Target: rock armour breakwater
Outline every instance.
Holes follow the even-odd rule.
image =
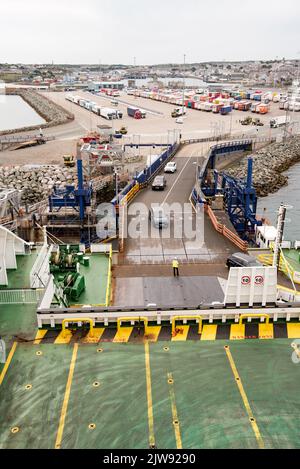
[[[259,197],[267,196],[269,193],[273,193],[288,183],[288,177],[281,173],[286,170],[295,163],[300,161],[300,137],[294,137],[283,143],[274,143],[257,151],[257,152],[252,155],[253,163],[253,184]],[[243,159],[229,169],[226,170],[226,173],[232,175],[233,177],[246,178],[247,174],[247,159],[245,156]]]
[[[74,184],[77,180],[76,170],[55,165],[36,166],[24,165],[26,166],[4,167],[0,167],[0,187],[13,188],[20,190],[22,190],[22,201],[25,203],[31,204],[39,201],[47,197],[55,184],[59,188],[63,188],[67,184]]]

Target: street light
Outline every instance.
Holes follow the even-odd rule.
[[[184,54],[184,60],[183,77],[183,89],[182,106],[182,120],[183,122],[184,110],[184,105],[185,89],[185,62],[186,54]]]

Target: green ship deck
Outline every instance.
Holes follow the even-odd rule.
[[[106,255],[94,253],[94,254],[87,256],[89,259],[89,266],[80,265],[80,272],[85,278],[85,290],[81,294],[77,302],[72,302],[78,305],[105,305],[106,301],[107,289],[108,276],[109,268],[109,259]],[[59,271],[57,275],[61,275]]]
[[[115,326],[94,328],[92,338],[88,329],[62,333],[60,329],[50,328],[37,331],[35,304],[1,304],[0,309],[1,336],[7,345],[7,359],[5,365],[0,365],[0,449],[13,448],[80,448],[133,449],[154,447],[160,449],[233,448],[300,448],[300,396],[298,389],[300,374],[300,359],[291,345],[300,335],[300,324],[281,322],[267,324],[256,322],[240,324],[231,322],[211,324],[205,323],[200,336],[195,325],[178,325],[175,335],[171,336],[171,326],[149,324],[148,335],[144,335],[144,327],[124,325],[118,331]],[[92,254],[89,267],[81,266],[87,282],[87,289],[79,299],[81,304],[105,304],[110,287],[110,261],[105,255]],[[18,271],[10,271],[10,287],[24,288],[24,272],[28,276],[34,259],[22,255],[18,260]],[[16,275],[22,271],[19,281]]]
[[[190,341],[186,342],[126,343],[101,342],[93,345],[80,345],[72,343],[67,345],[20,343],[12,349],[5,371],[1,376],[0,398],[0,448],[147,448],[152,447],[160,448],[300,448],[299,412],[300,398],[298,387],[300,376],[300,366],[292,361],[291,339],[278,340],[219,341],[213,342]]]

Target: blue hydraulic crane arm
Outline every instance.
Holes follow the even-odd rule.
[[[54,207],[62,208],[60,207],[71,207],[79,210],[79,216],[82,223],[85,216],[85,208],[91,205],[92,188],[91,184],[85,187],[84,185],[83,166],[79,147],[78,145],[77,156],[77,167],[78,187],[76,188],[72,185],[67,185],[64,190],[57,189],[54,187],[52,195],[49,198],[49,207],[51,212]]]
[[[82,161],[81,157],[80,160],[78,157],[77,162],[77,168],[78,184],[78,188],[75,192],[78,199],[79,205],[79,212],[80,220],[84,220],[85,208],[85,199],[86,191],[84,190],[83,183],[83,172]]]

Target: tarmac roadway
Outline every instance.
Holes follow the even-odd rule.
[[[136,197],[128,208],[127,227],[127,236],[125,240],[123,258],[118,260],[124,264],[159,264],[170,263],[176,256],[180,263],[192,263],[223,264],[230,253],[237,250],[232,244],[221,235],[215,231],[208,217],[203,213],[196,214],[190,203],[189,199],[194,185],[196,172],[196,165],[203,163],[202,150],[201,145],[189,145],[181,149],[173,159],[177,165],[177,172],[165,174],[166,180],[166,188],[162,191],[154,191],[150,186],[142,190]],[[156,229],[149,220],[148,214],[152,203],[162,206],[163,210],[168,213],[168,205],[172,206],[169,218],[170,222],[168,227],[161,230]],[[190,237],[189,229],[196,231],[198,236]],[[158,174],[164,174],[163,170]]]

